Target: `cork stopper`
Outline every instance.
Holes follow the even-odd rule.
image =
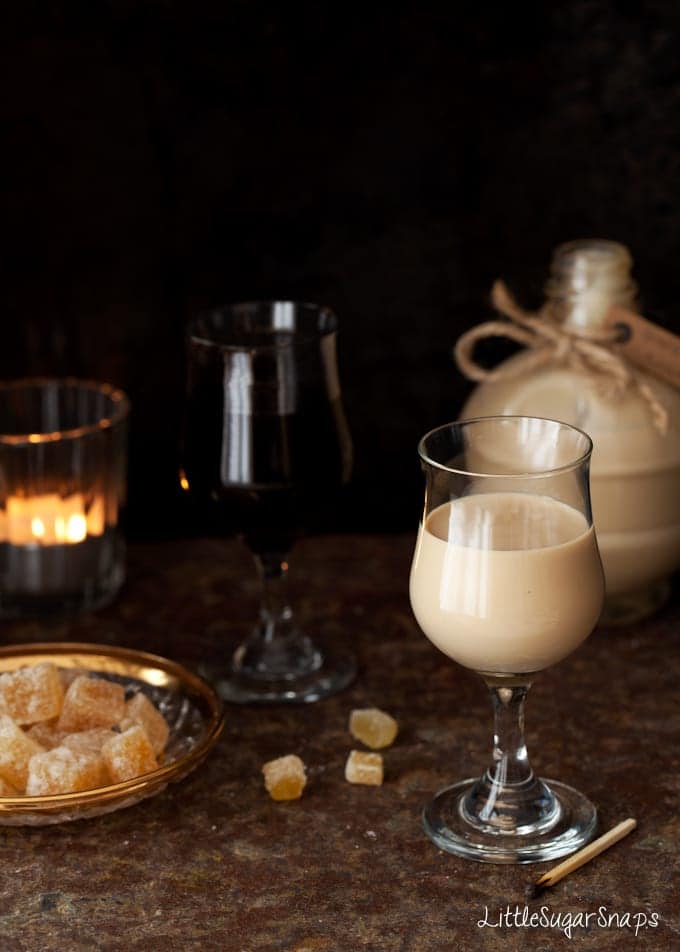
[[[562,244],[555,249],[551,263],[550,276],[545,290],[556,317],[568,326],[594,330],[601,327],[611,306],[615,304],[634,310],[637,287],[631,276],[633,260],[627,248],[616,242],[599,239],[583,239]]]

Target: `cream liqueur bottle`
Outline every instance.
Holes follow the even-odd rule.
[[[536,366],[535,350],[525,350],[507,360],[493,374],[494,379],[481,382],[463,407],[461,418],[506,414],[549,417],[578,426],[590,435],[594,443],[590,484],[594,522],[606,578],[605,622],[622,623],[646,616],[661,605],[669,593],[669,576],[680,564],[680,392],[655,377],[635,369],[635,385],[611,385],[607,374],[560,356]],[[607,315],[614,304],[635,312],[636,286],[631,278],[632,259],[627,249],[618,243],[599,240],[583,240],[561,245],[555,251],[546,288],[548,316],[569,335],[602,343]],[[666,411],[663,426],[655,418],[650,399]],[[612,338],[612,354],[618,352]]]

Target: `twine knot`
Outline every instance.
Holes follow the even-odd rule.
[[[465,376],[474,381],[498,381],[524,376],[543,366],[552,365],[568,366],[591,377],[595,386],[604,396],[612,398],[620,397],[628,388],[634,387],[646,403],[655,426],[662,434],[667,431],[668,413],[651,388],[615,349],[618,338],[616,329],[594,330],[569,327],[555,321],[549,302],[538,311],[531,313],[521,308],[502,281],[495,281],[491,293],[492,305],[509,320],[484,322],[463,333],[456,343],[454,354],[458,367]],[[529,352],[519,365],[502,364],[491,370],[487,370],[474,360],[474,351],[478,341],[491,337],[505,337],[525,346]]]

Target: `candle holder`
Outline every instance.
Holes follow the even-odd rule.
[[[29,617],[93,609],[114,598],[124,579],[124,544],[118,517],[125,500],[128,400],[123,392],[104,384],[70,379],[35,378],[0,384],[0,617]]]

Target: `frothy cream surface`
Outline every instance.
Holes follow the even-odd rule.
[[[604,588],[602,571],[593,529],[578,510],[546,496],[512,492],[496,492],[463,497],[434,509],[419,532],[410,579],[411,602],[416,619],[429,639],[448,656],[468,668],[492,673],[523,673],[541,670],[565,658],[589,635],[601,612]]]

